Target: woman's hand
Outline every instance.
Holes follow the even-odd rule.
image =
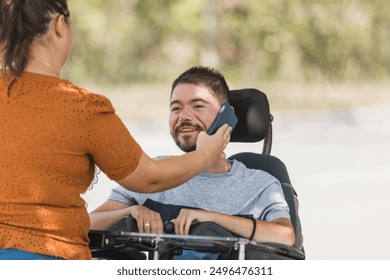
[[[225,124],[219,128],[215,134],[210,136],[204,131],[199,132],[196,145],[197,151],[201,151],[208,156],[209,162],[209,166],[216,161],[220,160],[221,155],[228,144],[230,140],[230,136],[231,134],[232,128]]]

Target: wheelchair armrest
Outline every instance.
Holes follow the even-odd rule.
[[[257,243],[253,244],[251,243],[246,246],[245,252],[246,250],[246,255],[245,259],[250,260],[305,260],[305,254],[301,251],[294,247],[288,246],[283,244],[275,243]]]
[[[108,229],[108,231],[114,231],[133,232],[138,232],[137,224],[135,219],[129,216],[123,216],[113,223]]]
[[[262,243],[252,242],[247,244],[245,248],[245,259],[250,260],[265,260],[270,259],[274,260],[283,259],[292,259],[301,260],[305,259],[305,254],[301,251],[294,247],[291,247],[283,244],[275,243]],[[217,224],[212,222],[203,222],[191,226],[190,231],[190,235],[212,236],[221,237],[240,237],[236,235]],[[228,259],[234,259],[235,257],[231,255],[227,256],[223,255],[219,258]]]
[[[190,227],[190,230],[189,234],[191,235],[206,236],[227,237],[237,237],[237,235],[235,235],[221,226],[213,222],[200,222]]]

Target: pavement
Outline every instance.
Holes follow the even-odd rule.
[[[379,260],[390,259],[390,112],[390,105],[378,105],[343,109],[326,109],[273,112],[274,118],[273,129],[274,133],[272,155],[279,157],[287,166],[292,183],[299,196],[301,218],[307,259],[316,260]],[[125,122],[133,136],[150,156],[181,154],[168,133],[168,120]],[[83,196],[88,205],[88,210],[91,211],[106,200],[112,187],[118,185],[108,179],[104,174],[100,173],[96,184]],[[227,155],[242,151],[261,152],[262,144],[230,143],[226,150]]]

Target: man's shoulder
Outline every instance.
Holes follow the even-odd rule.
[[[271,176],[269,173],[263,170],[259,169],[252,168],[248,168],[245,164],[235,159],[233,161],[233,167],[236,167],[236,169],[242,172],[248,173],[251,174],[263,175],[267,175]]]
[[[278,179],[273,176],[269,173],[263,170],[259,169],[249,168],[243,163],[239,161],[235,160],[233,162],[233,168],[235,168],[236,172],[241,174],[241,176],[243,176],[248,179],[250,178],[255,179],[259,179],[268,181],[273,182],[279,182]]]

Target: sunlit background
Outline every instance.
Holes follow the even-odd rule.
[[[224,74],[231,88],[255,87],[265,92],[268,96],[274,118],[274,141],[271,153],[286,162],[293,185],[299,196],[302,225],[308,259],[390,259],[390,207],[388,201],[390,194],[390,56],[390,0],[365,1],[291,0],[258,1],[242,0],[119,0],[113,1],[95,0],[69,1],[75,35],[74,51],[63,71],[64,77],[79,85],[109,97],[120,116],[136,139],[150,156],[180,153],[169,136],[167,123],[170,86],[174,78],[191,66],[204,65],[216,67]],[[98,182],[85,196],[90,211],[104,202],[114,184],[100,173]],[[228,155],[240,150],[261,151],[260,144],[235,144],[228,147]]]

